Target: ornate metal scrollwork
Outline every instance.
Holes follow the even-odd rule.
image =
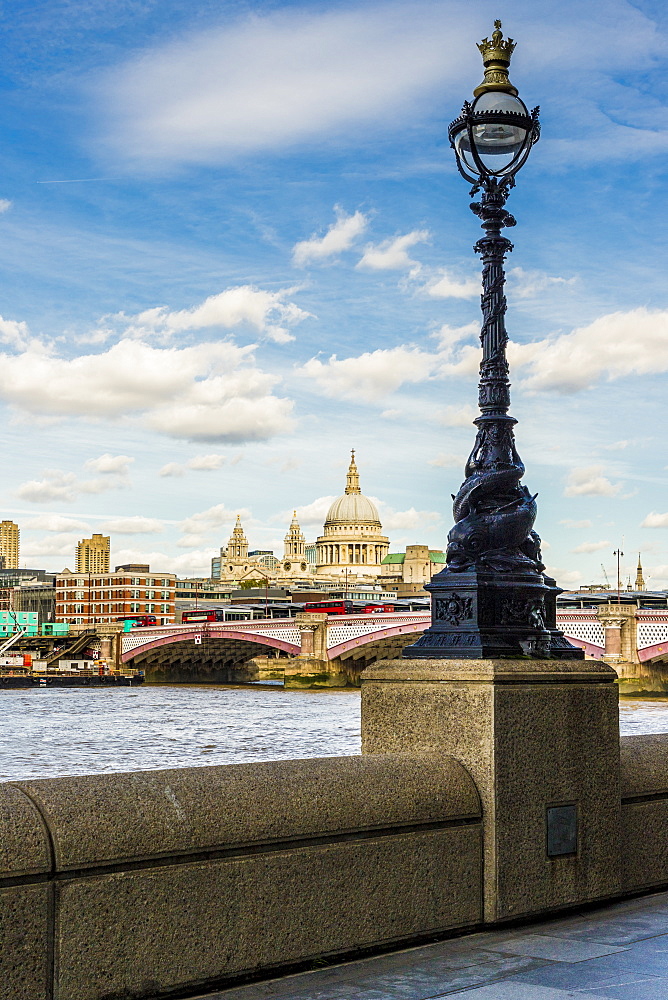
[[[503,208],[508,192],[508,185],[488,177],[483,186],[481,201],[470,206],[480,218],[485,234],[474,246],[483,259],[483,293],[481,299],[483,318],[481,337],[483,356],[480,368],[479,399],[481,415],[474,421],[479,431],[465,470],[466,478],[454,500],[453,510],[455,525],[448,535],[447,567],[455,573],[475,568],[503,573],[518,572],[540,573],[544,567],[541,558],[539,536],[532,530],[537,511],[536,499],[520,481],[525,469],[516,449],[513,428],[516,421],[508,415],[510,400],[510,385],[505,351],[508,340],[505,324],[506,310],[504,260],[513,245],[501,234],[504,227],[515,225],[515,219]]]
[[[434,610],[433,614],[435,619],[446,622],[451,625],[458,625],[465,621],[469,621],[473,619],[472,602],[472,598],[468,597],[463,597],[455,593],[451,593],[443,596],[439,596],[434,602]]]

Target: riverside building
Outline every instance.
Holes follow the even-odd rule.
[[[151,573],[146,566],[141,573],[136,569],[127,569],[119,566],[114,573],[93,573],[83,574],[66,570],[56,577],[55,621],[76,624],[100,624],[116,622],[132,616],[155,615],[157,625],[173,623],[175,616],[175,575],[161,572]]]

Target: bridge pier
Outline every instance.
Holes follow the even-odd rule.
[[[100,641],[100,654],[99,661],[100,665],[106,665],[113,671],[119,670],[122,664],[121,656],[122,652],[121,647],[121,637],[123,633],[123,623],[104,623],[106,624],[97,626],[97,630]]]
[[[638,653],[638,627],[637,608],[632,605],[611,604],[599,606],[598,616],[604,627],[605,651],[601,659],[614,668],[618,676],[618,685],[621,694],[664,693],[668,690],[665,671],[641,662]]]
[[[328,616],[324,614],[296,614],[295,624],[300,634],[301,650],[298,656],[286,661],[284,676],[284,687],[291,688],[346,687],[349,683],[348,677],[335,662],[328,658]]]

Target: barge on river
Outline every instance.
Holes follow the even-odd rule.
[[[0,690],[6,689],[29,688],[102,687],[137,686],[144,682],[143,672],[101,672],[97,670],[82,670],[70,671],[56,670],[45,672],[19,671],[4,671],[0,670]]]

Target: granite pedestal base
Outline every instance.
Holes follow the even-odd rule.
[[[618,705],[615,670],[598,661],[524,659],[424,659],[381,661],[367,668],[362,677],[362,753],[436,751],[449,753],[468,769],[481,795],[484,830],[484,919],[497,922],[612,896],[620,890],[620,818]]]

